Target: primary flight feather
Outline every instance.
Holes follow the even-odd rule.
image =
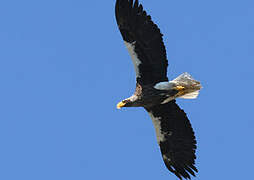
[[[116,0],[115,13],[119,30],[133,62],[136,74],[136,90],[132,96],[123,100],[117,104],[117,108],[128,107],[144,107],[150,116],[154,125],[156,131],[157,141],[160,147],[163,160],[167,168],[172,172],[180,179],[185,178],[190,180],[190,174],[194,176],[197,171],[195,164],[196,139],[190,123],[185,113],[176,103],[175,98],[181,98],[192,99],[197,97],[201,87],[200,83],[192,78],[188,73],[184,73],[172,81],[168,81],[167,74],[167,69],[168,63],[165,48],[160,30],[143,8],[138,0]]]

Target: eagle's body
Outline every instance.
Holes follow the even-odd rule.
[[[197,97],[201,86],[199,82],[195,80],[187,73],[182,74],[172,81],[168,81],[167,74],[167,70],[168,62],[166,56],[166,51],[159,28],[153,23],[150,16],[146,14],[142,6],[137,0],[133,4],[133,0],[117,0],[115,10],[117,23],[125,44],[128,50],[135,68],[136,76],[136,90],[132,96],[118,103],[117,108],[128,107],[144,107],[149,114],[153,122],[156,131],[157,141],[160,147],[163,159],[167,168],[181,179],[183,178],[190,178],[190,174],[194,176],[197,171],[195,164],[195,158],[196,142],[193,130],[189,121],[184,111],[179,108],[175,101],[175,99],[179,97],[181,98],[192,99]]]
[[[134,94],[130,97],[126,99],[119,103],[117,107],[119,108],[124,107],[141,107],[148,108],[152,107],[156,105],[163,104],[167,103],[179,97],[179,98],[192,99],[196,98],[198,94],[201,87],[200,83],[192,78],[188,73],[184,73],[174,80],[173,81],[165,82],[161,82],[154,84],[143,85],[143,86],[138,83],[136,85],[136,89]]]

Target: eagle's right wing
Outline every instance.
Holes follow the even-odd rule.
[[[167,76],[167,70],[168,62],[166,56],[166,52],[165,48],[160,31],[156,24],[153,23],[150,16],[143,9],[142,5],[136,0],[133,5],[133,0],[117,0],[115,7],[115,12],[117,23],[125,44],[131,56],[134,66],[136,74],[136,78],[137,82],[141,85],[154,84],[164,81],[168,81]]]
[[[195,164],[196,155],[195,157],[196,143],[195,136],[193,130],[189,121],[185,113],[175,102],[175,99],[166,104],[157,105],[146,109],[148,112],[153,122],[156,131],[157,141],[161,149],[162,157],[167,168],[177,176],[181,179],[184,178],[190,178],[190,174],[194,176],[197,171],[197,167],[196,169]]]

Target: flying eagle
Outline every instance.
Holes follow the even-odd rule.
[[[144,107],[150,116],[155,127],[157,139],[162,155],[166,167],[180,179],[185,178],[190,180],[190,174],[194,176],[198,170],[195,166],[195,161],[196,141],[193,129],[185,113],[176,103],[175,99],[180,98],[193,99],[197,97],[201,88],[201,84],[192,78],[188,73],[184,73],[172,81],[168,81],[167,74],[167,68],[168,64],[165,47],[163,41],[159,28],[153,22],[138,0],[116,0],[115,13],[119,30],[133,62],[136,74],[136,90],[132,96],[123,100],[117,104],[117,108],[128,107]]]

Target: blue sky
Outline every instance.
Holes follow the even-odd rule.
[[[135,78],[134,69],[115,22],[114,11],[115,0],[99,1],[63,0],[41,1],[21,0],[0,1],[0,168],[0,179],[7,180],[67,180],[102,179],[117,180],[144,179],[175,180],[175,176],[170,174],[164,166],[156,141],[154,128],[148,115],[142,108],[116,109],[116,102],[131,95],[135,87]],[[198,143],[197,156],[197,166],[199,170],[196,180],[233,179],[252,179],[254,152],[253,92],[254,42],[254,2],[250,0],[215,0],[211,1],[193,0],[183,0],[157,1],[141,0],[142,4],[163,32],[169,60],[168,77],[172,79],[186,71],[202,82],[203,88],[198,100],[178,100],[178,104],[186,111],[195,131]]]

